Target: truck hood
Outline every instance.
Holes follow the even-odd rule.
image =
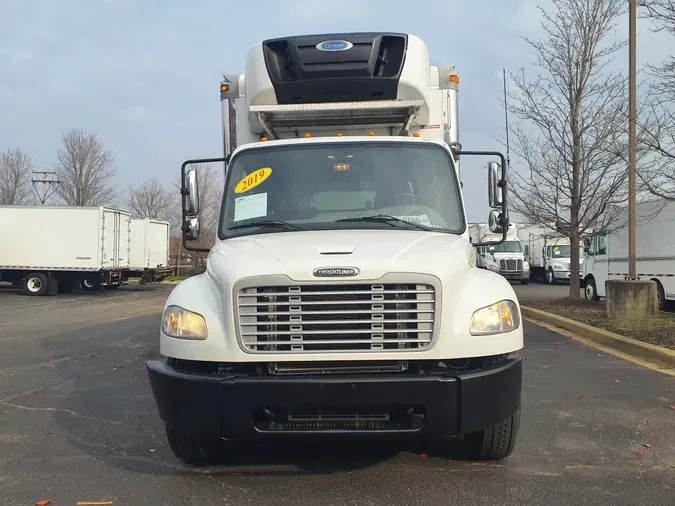
[[[319,268],[342,267],[359,269],[360,273],[355,279],[377,279],[388,272],[422,272],[440,277],[449,275],[458,276],[465,270],[472,268],[469,259],[473,254],[473,248],[465,237],[446,233],[399,230],[344,230],[287,232],[253,235],[225,240],[218,243],[209,254],[207,272],[221,285],[229,285],[239,279],[255,276],[283,274],[298,282],[318,280],[312,273]]]

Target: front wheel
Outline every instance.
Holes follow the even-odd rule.
[[[586,280],[584,288],[584,294],[586,299],[598,302],[600,298],[597,293],[597,288],[593,277]]]
[[[553,271],[552,268],[549,268],[546,275],[546,279],[548,284],[551,285],[555,285],[556,283],[556,279]]]
[[[176,457],[190,464],[200,466],[206,465],[215,460],[221,454],[223,447],[222,442],[217,439],[181,434],[166,425],[167,438],[172,451]]]
[[[508,457],[512,452],[515,446],[516,440],[520,425],[520,407],[513,416],[507,418],[492,426],[477,432],[466,435],[465,439],[468,445],[470,455],[474,458],[482,460],[496,460]]]

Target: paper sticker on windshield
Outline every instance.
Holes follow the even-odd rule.
[[[421,215],[407,216],[396,216],[397,218],[410,223],[418,224],[431,227],[432,225],[428,217],[425,213]]]
[[[269,167],[259,169],[254,172],[247,175],[238,182],[234,190],[236,194],[244,193],[254,188],[263,182],[271,175],[272,171],[273,170]]]
[[[261,193],[237,198],[236,197],[235,202],[234,221],[236,222],[268,215],[267,214],[267,193]]]

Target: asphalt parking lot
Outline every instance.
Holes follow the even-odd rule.
[[[675,410],[675,378],[609,355],[527,322],[522,423],[517,450],[501,463],[476,463],[435,455],[433,448],[371,447],[358,443],[329,448],[301,445],[283,448],[242,450],[221,465],[200,469],[182,465],[170,452],[147,380],[144,361],[158,357],[158,318],[171,286],[129,286],[115,291],[30,298],[4,286],[0,292],[0,505],[28,505],[51,498],[54,505],[74,505],[78,501],[113,501],[114,506],[146,504],[186,505],[209,504],[378,505],[382,504],[467,505],[672,504],[675,485]],[[533,290],[555,288],[564,296],[569,287],[516,286],[523,301]]]

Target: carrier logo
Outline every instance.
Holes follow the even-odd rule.
[[[330,40],[328,41],[324,41],[316,45],[316,47],[319,51],[330,52],[345,51],[350,49],[354,46],[351,42],[343,40]]]
[[[337,267],[335,268],[320,268],[314,270],[314,276],[319,277],[342,277],[355,276],[359,274],[359,270],[355,268],[343,267]]]

